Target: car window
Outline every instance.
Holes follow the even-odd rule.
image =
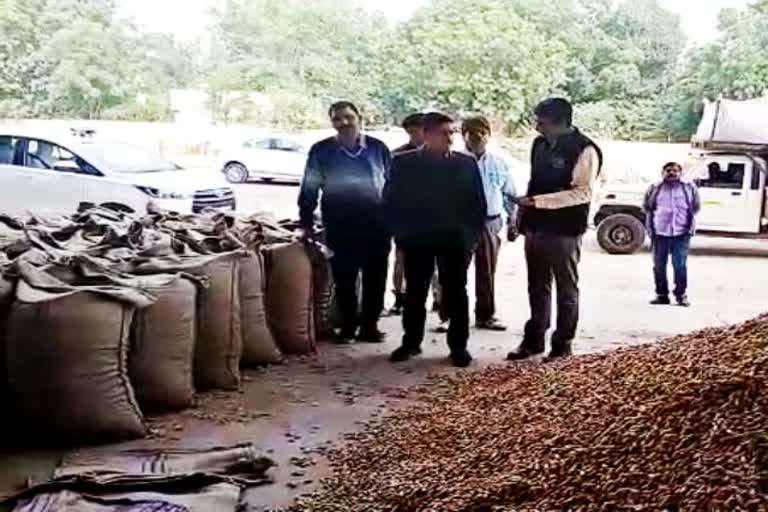
[[[46,141],[32,139],[28,141],[25,167],[43,169],[56,170],[62,172],[66,172],[91,174],[91,170],[85,162],[70,151],[60,146]]]
[[[160,155],[144,148],[120,142],[100,141],[81,145],[79,149],[83,156],[106,172],[127,173],[144,173],[166,171],[181,171],[181,167],[165,159]]]
[[[287,139],[274,139],[274,144],[273,149],[284,151],[297,152],[301,150],[301,146],[295,142]]]
[[[247,141],[243,143],[243,147],[247,149],[270,149],[270,139],[253,139]]]
[[[746,164],[742,163],[728,163],[727,166],[720,162],[710,162],[706,169],[706,178],[697,180],[697,185],[701,188],[730,189],[735,189],[739,190],[743,188],[746,168]]]
[[[19,139],[11,136],[0,136],[0,164],[13,165],[15,161],[15,154]]]

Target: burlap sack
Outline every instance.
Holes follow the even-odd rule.
[[[19,281],[17,292],[17,302],[13,305],[9,319],[7,341],[7,361],[10,385],[25,431],[31,434],[47,435],[45,440],[62,439],[86,441],[142,437],[147,432],[126,372],[130,325],[134,314],[133,306],[90,291],[74,291],[49,297],[32,288],[24,281]]]
[[[286,243],[269,246],[265,252],[267,259],[267,319],[278,346],[284,354],[306,354],[314,351],[316,347],[314,322],[312,265],[305,248],[301,242]]]
[[[137,312],[132,328],[131,349],[128,359],[128,373],[138,401],[144,411],[164,411],[180,409],[190,406],[194,399],[193,366],[195,347],[197,286],[189,279],[179,276],[169,286],[151,290],[159,298],[155,304]]]
[[[197,304],[197,339],[195,344],[194,373],[195,386],[198,390],[217,389],[233,390],[239,387],[241,379],[239,368],[242,351],[242,333],[239,288],[238,283],[239,259],[243,257],[242,251],[219,254],[177,258],[161,258],[153,259],[136,267],[135,272],[142,274],[153,273],[186,272],[206,279],[208,286],[199,290]]]
[[[4,419],[8,418],[13,407],[11,401],[6,361],[6,330],[8,317],[14,298],[14,286],[12,280],[3,275],[0,269],[0,410],[5,411],[4,415]],[[10,425],[6,425],[4,420],[0,420],[0,433]]]
[[[242,363],[248,365],[274,364],[282,362],[282,357],[267,323],[264,295],[266,285],[264,273],[264,262],[261,253],[251,253],[246,257],[240,260],[240,276],[239,285],[241,305],[241,318],[243,341]]]

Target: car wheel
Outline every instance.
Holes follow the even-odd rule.
[[[597,236],[598,242],[601,248],[610,254],[632,254],[641,248],[645,239],[645,227],[641,221],[632,215],[626,214],[616,214],[608,217],[599,224],[597,232]]]
[[[242,164],[238,163],[231,163],[226,166],[224,170],[225,176],[228,181],[232,183],[244,183],[248,181],[249,175],[248,169]]]

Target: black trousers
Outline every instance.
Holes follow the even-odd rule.
[[[436,265],[438,269],[438,276],[442,290],[442,303],[450,323],[447,338],[448,345],[452,353],[457,353],[466,349],[469,336],[469,304],[467,292],[467,272],[472,252],[466,248],[464,244],[458,242],[429,245],[403,245],[406,283],[406,297],[403,318],[404,336],[402,345],[418,347],[424,339],[426,316],[426,305],[430,284]]]
[[[556,329],[552,337],[552,349],[555,351],[568,349],[576,334],[579,318],[579,274],[578,269],[581,253],[581,236],[571,236],[543,233],[527,233],[525,243],[525,251],[528,275],[528,287],[531,316],[525,328],[523,345],[528,349],[536,352],[544,350],[545,336],[551,324],[552,310],[552,291],[553,281],[556,286],[557,320]]]
[[[329,232],[327,236],[327,243],[334,254],[330,260],[341,318],[342,329],[350,332],[360,327],[364,329],[375,329],[383,309],[388,271],[388,259],[391,243],[390,237],[382,232],[363,235],[348,235]],[[357,283],[360,276],[362,277],[362,313],[358,318],[358,306],[360,302],[357,292]]]

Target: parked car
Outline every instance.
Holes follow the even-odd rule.
[[[123,204],[139,212],[145,212],[149,207],[180,212],[198,212],[208,207],[234,210],[236,204],[233,189],[219,176],[189,171],[145,149],[121,142],[105,141],[86,131],[74,131],[69,134],[51,134],[15,129],[0,129],[0,208],[4,213],[19,214],[29,211],[37,213],[72,213],[81,202]]]
[[[284,137],[271,137],[267,136],[249,139],[233,147],[225,149],[219,153],[222,172],[230,183],[243,183],[253,180],[260,180],[266,182],[278,181],[288,183],[299,183],[302,178],[306,162],[308,149],[298,141]]]

